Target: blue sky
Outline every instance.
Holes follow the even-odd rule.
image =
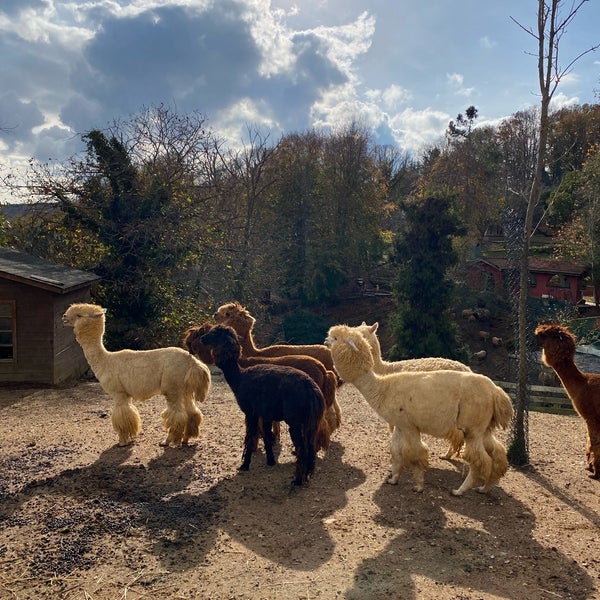
[[[48,0],[0,0],[0,170],[25,164],[28,158],[63,160],[82,148],[80,134],[130,116],[147,107],[164,103],[183,113],[198,111],[207,117],[209,125],[232,144],[239,143],[249,123],[270,128],[274,140],[284,133],[305,131],[312,127],[339,127],[353,119],[371,128],[377,142],[396,145],[403,151],[415,152],[440,138],[452,118],[472,104],[479,109],[479,122],[493,122],[538,103],[536,41],[511,20],[534,29],[538,0],[504,0],[500,2],[470,0]],[[599,51],[584,56],[563,80],[555,95],[555,106],[598,101],[600,85],[600,55]],[[564,67],[583,51],[600,42],[600,1],[586,1],[560,43],[560,64]],[[565,10],[572,6],[571,0],[563,0]]]

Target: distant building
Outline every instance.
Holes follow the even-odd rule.
[[[62,322],[62,315],[71,303],[89,301],[92,287],[100,278],[94,274],[53,263],[13,249],[0,248],[0,382],[30,382],[56,385],[69,379],[81,376],[88,368],[87,361],[73,335],[72,329],[64,326]]]
[[[529,296],[535,298],[547,298],[576,304],[583,300],[585,267],[582,263],[546,258],[539,258],[529,257]],[[490,291],[500,295],[505,295],[518,292],[519,277],[511,277],[511,271],[515,271],[515,265],[504,258],[486,258],[482,257],[469,262],[467,266],[467,281],[472,289],[479,291]],[[512,291],[509,286],[516,286]]]

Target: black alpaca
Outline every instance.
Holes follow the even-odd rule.
[[[221,370],[246,418],[246,432],[241,470],[248,470],[258,434],[258,422],[260,417],[263,422],[263,437],[268,466],[276,463],[273,447],[272,421],[284,421],[288,424],[291,438],[295,448],[296,462],[295,485],[300,485],[307,481],[314,469],[316,456],[315,442],[318,425],[323,414],[325,403],[322,393],[314,381],[304,373],[294,368],[279,365],[263,364],[242,368],[238,365],[241,349],[235,332],[231,327],[218,325],[200,339],[202,343],[212,348],[215,363]]]

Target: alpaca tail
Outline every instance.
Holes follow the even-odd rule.
[[[317,436],[319,432],[325,409],[325,400],[321,391],[316,384],[313,387],[314,393],[307,397],[306,418],[302,426],[303,446],[305,453],[305,470],[306,476],[310,476],[314,470],[316,457],[316,450]],[[323,446],[322,441],[319,445]],[[326,444],[328,447],[328,440]]]
[[[338,380],[337,376],[334,372],[327,370],[322,390],[325,403],[325,410],[330,431],[332,432],[340,427],[342,420],[341,409],[336,398],[336,392]]]
[[[490,423],[490,428],[499,428],[506,429],[511,422],[514,414],[514,411],[511,398],[503,389],[496,385],[493,395],[493,402],[494,406],[492,419]]]
[[[210,387],[211,382],[210,371],[204,364],[199,361],[194,359],[194,360],[187,372],[184,381],[185,394],[187,398],[192,398],[199,402],[203,402],[207,397]]]

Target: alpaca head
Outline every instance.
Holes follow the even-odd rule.
[[[542,349],[542,360],[548,366],[564,361],[572,361],[575,353],[576,345],[576,337],[566,328],[562,326],[554,324],[548,325],[541,325],[536,328],[535,333],[536,340]]]
[[[376,322],[372,325],[368,325],[363,321],[361,325],[354,328],[360,332],[367,341],[372,351],[376,351],[380,356],[381,354],[380,343],[376,333],[378,329],[378,322]]]
[[[209,332],[204,334],[200,339],[201,343],[211,348],[215,364],[219,365],[224,362],[232,359],[238,362],[241,352],[241,348],[235,330],[229,326],[221,325],[215,325]]]
[[[190,327],[185,333],[182,341],[188,350],[189,353],[194,355],[207,365],[214,364],[214,359],[211,348],[203,343],[201,340],[202,336],[209,332],[213,329],[213,325],[209,323],[200,324],[202,325]]]
[[[349,382],[353,382],[357,378],[371,370],[374,364],[369,344],[357,328],[349,327],[345,325],[337,325],[330,328],[325,343],[331,350],[335,367],[338,373],[342,379]]]
[[[64,325],[73,327],[77,338],[85,337],[86,335],[94,337],[101,336],[104,332],[105,314],[106,310],[100,306],[92,304],[80,303],[71,304],[63,315],[62,320]]]
[[[238,302],[231,302],[220,306],[214,316],[215,320],[220,324],[227,325],[234,328],[239,336],[246,337],[255,324],[255,320],[249,312]]]

